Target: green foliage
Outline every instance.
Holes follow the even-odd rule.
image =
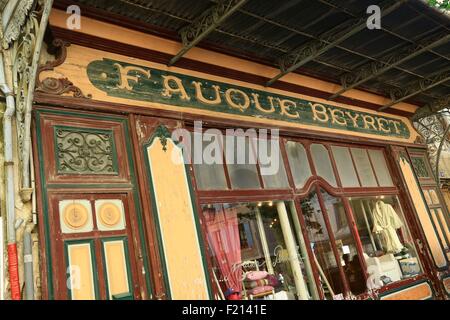
[[[428,2],[431,6],[444,10],[450,10],[450,0],[428,0]]]

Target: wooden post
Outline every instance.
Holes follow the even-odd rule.
[[[289,255],[289,259],[294,278],[295,283],[299,300],[308,300],[309,296],[300,266],[300,262],[298,256],[295,243],[292,232],[289,222],[288,216],[285,204],[282,200],[276,203],[277,209],[281,227],[283,234],[286,247]]]
[[[266,263],[267,271],[269,273],[274,275],[274,271],[272,263],[269,249],[264,229],[264,227],[260,211],[258,207],[257,206],[255,207],[257,224],[259,232],[261,239],[262,247]]]
[[[305,241],[302,233],[300,224],[296,210],[294,202],[290,200],[289,205],[290,209],[295,229],[298,236],[299,245],[301,253],[304,263],[309,283],[311,284],[310,287],[313,300],[318,300],[320,299],[317,288],[315,284],[315,280],[310,260],[309,259],[308,253]]]

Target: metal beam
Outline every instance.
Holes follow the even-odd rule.
[[[347,27],[343,28],[341,24],[324,33],[317,39],[309,42],[280,59],[279,63],[281,72],[266,83],[268,87],[285,75],[297,69],[308,62],[313,60],[317,57],[333,47],[366,28],[367,28],[367,15],[364,13],[361,17],[352,19],[345,23]],[[400,6],[408,0],[390,1],[384,1],[380,7],[381,11],[381,17],[385,16],[397,9]]]
[[[243,5],[248,0],[222,0],[217,4],[206,11],[197,18],[189,25],[179,31],[183,44],[183,48],[169,61],[168,66],[172,66],[174,64],[186,53],[220,25],[224,21]]]
[[[419,121],[419,120],[436,114],[442,110],[442,109],[449,108],[450,106],[450,94],[449,94],[430,103],[416,110],[416,111],[412,118],[413,121]]]
[[[390,107],[411,97],[421,93],[434,87],[445,82],[450,80],[450,71],[447,70],[429,78],[419,80],[410,85],[403,88],[395,89],[390,91],[389,94],[392,101],[378,109],[382,111]]]
[[[397,66],[437,46],[447,43],[450,39],[450,34],[443,35],[439,34],[438,36],[433,38],[419,44],[414,44],[410,46],[405,50],[400,53],[396,52],[378,60],[380,61],[374,61],[364,65],[358,69],[348,73],[344,74],[341,78],[342,89],[328,98],[330,99],[334,99],[343,93]]]

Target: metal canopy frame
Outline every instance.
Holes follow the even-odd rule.
[[[183,44],[183,48],[169,61],[168,66],[172,66],[174,64],[186,53],[220,25],[224,21],[243,5],[248,0],[222,0],[212,7],[197,18],[191,24],[180,30],[180,35]]]
[[[389,92],[389,94],[391,97],[392,101],[378,109],[382,111],[396,104],[405,100],[422,92],[430,89],[440,84],[450,80],[450,70],[445,70],[445,71],[426,79],[422,79],[411,84],[407,86],[403,89],[396,89]]]
[[[267,82],[266,86],[269,86],[285,75],[295,70],[319,56],[328,50],[334,47],[367,27],[367,15],[363,14],[361,17],[351,19],[346,24],[347,27],[342,30],[342,26],[339,25],[335,27],[323,34],[317,39],[307,43],[290,53],[280,59],[279,63],[281,72]],[[381,11],[381,17],[388,15],[406,2],[407,0],[392,1],[385,1],[380,7]]]
[[[394,53],[382,58],[378,61],[371,62],[357,69],[345,74],[341,78],[341,84],[343,88],[328,98],[330,99],[334,99],[349,90],[354,88],[395,67],[431,49],[447,42],[450,40],[450,34],[444,35],[440,34],[437,36],[418,44],[413,44],[401,52],[399,53]]]

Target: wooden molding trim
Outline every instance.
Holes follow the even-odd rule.
[[[50,27],[54,37],[61,39],[70,43],[112,53],[154,62],[162,64],[167,64],[172,57],[172,55],[154,50],[142,48],[135,46],[74,31],[58,27]],[[268,82],[268,78],[245,72],[215,65],[187,58],[181,58],[177,63],[177,67],[181,68],[205,73],[263,86]],[[314,89],[300,85],[277,80],[271,87],[281,90],[323,99],[327,99],[330,95],[330,92]],[[376,111],[382,106],[381,105],[361,100],[340,96],[333,101]],[[388,113],[410,118],[414,113],[391,108]]]
[[[53,40],[52,46],[57,49],[56,58],[55,60],[47,62],[45,65],[39,66],[37,74],[36,85],[36,92],[41,92],[49,94],[60,95],[67,93],[72,92],[74,97],[81,98],[92,98],[92,95],[84,95],[79,87],[75,86],[68,78],[60,78],[48,77],[42,80],[40,76],[42,72],[47,71],[52,71],[55,67],[59,66],[64,63],[67,57],[67,49],[70,45],[70,43],[66,41],[57,38]]]

